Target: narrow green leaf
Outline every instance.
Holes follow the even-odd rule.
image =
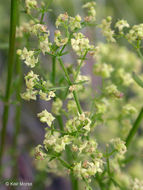
[[[133,78],[138,85],[143,88],[143,82],[137,74],[133,72],[132,77],[133,75]]]

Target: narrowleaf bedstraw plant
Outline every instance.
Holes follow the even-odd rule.
[[[139,190],[143,189],[143,182],[136,178],[134,179],[126,170],[126,165],[130,159],[130,146],[132,141],[134,140],[143,118],[143,109],[141,108],[142,98],[140,94],[142,76],[134,75],[133,72],[140,73],[142,57],[143,24],[135,25],[131,27],[126,20],[118,20],[111,29],[112,17],[109,16],[98,23],[96,16],[96,3],[93,1],[84,4],[83,8],[87,15],[83,18],[78,14],[73,17],[66,12],[59,15],[56,19],[54,37],[51,33],[48,23],[44,22],[44,17],[48,10],[48,6],[42,2],[34,0],[25,0],[25,12],[31,20],[27,23],[21,24],[17,29],[17,36],[22,37],[27,33],[35,42],[35,46],[24,47],[17,50],[17,54],[22,61],[26,64],[29,69],[28,73],[24,76],[26,87],[26,91],[21,93],[21,98],[27,101],[36,100],[49,101],[53,104],[51,108],[45,106],[45,109],[38,113],[37,116],[41,122],[46,124],[45,137],[42,144],[38,145],[35,149],[35,164],[37,168],[49,172],[55,173],[55,175],[69,176],[71,180],[73,190],[91,190],[100,188],[102,190],[108,189],[112,190],[116,189],[127,190]],[[100,32],[105,36],[107,43],[103,43],[99,42],[95,43],[89,39],[84,31],[86,27],[97,27]],[[93,74],[102,78],[102,85],[98,85],[99,91],[93,83],[91,77],[83,75],[81,70],[89,61],[93,61]],[[136,51],[137,55],[125,47],[118,45],[118,40],[122,38],[127,41],[131,46]],[[42,57],[47,58],[48,70],[47,74],[39,73],[39,68],[42,69]],[[64,57],[70,55],[76,57],[73,63],[67,64]]]

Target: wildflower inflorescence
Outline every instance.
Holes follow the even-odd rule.
[[[143,37],[142,30],[142,24],[136,25],[131,28],[126,20],[118,20],[115,25],[115,30],[111,28],[112,20],[110,16],[102,20],[101,24],[96,23],[96,17],[95,2],[89,2],[82,6],[87,12],[87,16],[83,18],[78,14],[73,18],[67,13],[63,13],[58,16],[55,23],[56,28],[52,42],[49,28],[38,19],[34,19],[26,25],[24,24],[17,29],[17,37],[22,37],[23,33],[27,33],[38,40],[38,44],[35,49],[25,48],[16,50],[18,55],[31,70],[25,75],[26,91],[20,95],[25,100],[33,100],[40,99],[43,101],[52,101],[51,111],[48,107],[36,115],[42,123],[46,123],[48,127],[46,129],[45,137],[43,141],[43,145],[38,145],[35,149],[35,155],[37,163],[42,160],[43,165],[55,174],[59,173],[59,169],[64,170],[85,183],[86,188],[91,190],[90,183],[92,180],[103,181],[100,185],[104,187],[111,186],[111,182],[118,184],[114,178],[114,169],[111,174],[109,160],[111,160],[111,168],[113,169],[115,164],[121,171],[127,149],[126,144],[124,140],[130,129],[132,120],[137,111],[136,105],[132,105],[132,101],[128,98],[128,104],[125,103],[126,93],[126,87],[128,86],[130,90],[134,92],[134,87],[135,83],[131,73],[135,65],[140,65],[140,61],[135,54],[122,47],[115,45],[116,37],[123,37],[139,51],[139,45]],[[102,79],[102,85],[100,94],[96,92],[89,94],[92,88],[89,87],[91,83],[91,79],[87,76],[82,75],[81,68],[85,65],[87,57],[91,56],[94,62],[93,67],[93,73]],[[85,34],[81,33],[83,28],[91,23],[96,25],[101,29],[109,44],[98,43],[97,45],[93,45]],[[51,56],[53,61],[52,64],[52,71],[50,70],[50,77],[41,76],[36,69],[42,60],[41,57],[46,55]],[[63,63],[63,55],[70,53],[69,47],[74,51],[78,59],[76,63],[72,64],[68,67]],[[28,14],[32,14],[32,10],[41,10],[35,0],[26,0],[26,9]],[[98,126],[106,127],[112,135],[120,134],[115,138],[111,136],[108,140],[103,138],[101,133],[98,133]],[[140,188],[141,184],[136,178],[132,190]],[[85,110],[88,109],[90,111],[83,111],[81,101],[85,102]],[[107,142],[108,151],[103,150]],[[51,166],[52,162],[54,163],[53,170]],[[98,144],[98,140],[104,140]],[[57,76],[62,76],[59,80]],[[114,108],[117,110],[115,114]],[[88,81],[88,87],[86,84]],[[89,103],[91,100],[91,106]]]

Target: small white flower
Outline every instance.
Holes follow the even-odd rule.
[[[25,48],[22,50],[17,50],[17,54],[21,56],[20,57],[23,61],[24,59],[25,64],[30,67],[32,68],[35,67],[36,63],[38,63],[38,58],[35,58],[34,55],[34,51],[28,51],[27,48],[23,47]]]
[[[129,28],[130,27],[126,20],[119,20],[115,25],[115,27],[119,29],[119,32],[123,32],[123,30],[125,27]]]
[[[53,114],[49,113],[46,109],[44,110],[40,113],[37,114],[37,115],[40,119],[41,122],[46,123],[49,125],[47,126],[51,126],[54,119],[56,119],[51,115]]]
[[[111,42],[115,42],[116,41],[113,36],[114,35],[114,31],[111,29],[111,25],[112,17],[108,16],[106,19],[103,19],[101,24],[100,27],[102,30],[103,35],[107,38],[107,41]]]
[[[69,17],[67,13],[63,13],[65,14],[60,14],[57,19],[55,24],[57,28],[62,25],[63,25],[67,24],[68,20]]]
[[[125,145],[125,142],[123,141],[119,138],[114,138],[116,139],[113,139],[109,142],[113,143],[114,148],[122,155],[126,153],[127,149]]]
[[[36,96],[38,93],[38,91],[30,89],[26,89],[26,92],[20,94],[22,99],[29,101],[32,100],[36,100]]]
[[[33,71],[30,71],[25,77],[26,84],[27,88],[32,89],[33,89],[33,88],[37,81],[39,81],[38,75],[36,73],[35,75]]]

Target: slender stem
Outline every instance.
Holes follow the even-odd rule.
[[[56,72],[56,57],[52,57],[52,71],[51,80],[53,84],[55,84],[55,80]]]
[[[63,166],[69,169],[71,168],[69,164],[64,160],[59,157],[56,158],[61,162]]]
[[[107,171],[109,179],[108,184],[108,189],[110,189],[111,181],[111,177],[110,164],[109,156],[106,157],[107,167]],[[108,145],[106,148],[106,155],[108,155]]]
[[[72,190],[78,190],[78,181],[74,176],[71,172],[70,177],[72,188]],[[69,147],[67,145],[66,148],[66,158],[69,164],[70,162],[71,164],[72,160],[71,151]],[[63,132],[64,130],[63,120],[61,116],[60,115],[56,117],[58,121],[60,130]]]
[[[110,164],[108,156],[106,160],[107,160],[107,171],[109,176],[111,176],[110,168]]]
[[[15,179],[18,175],[17,159],[18,151],[18,144],[17,142],[20,129],[21,123],[20,125],[21,119],[21,109],[22,107],[21,102],[20,91],[21,93],[22,80],[21,63],[19,57],[20,56],[16,56],[16,74],[17,78],[16,95],[16,101],[19,103],[16,105],[15,118],[15,122],[14,120],[15,124],[14,133],[13,142],[13,146],[12,155],[14,163],[13,170],[13,176]],[[20,40],[17,40],[18,43],[19,41],[18,45],[19,47]]]
[[[135,122],[126,139],[126,146],[128,147],[130,145],[131,141],[135,135],[139,127],[143,117],[143,108],[142,106],[140,113],[139,113]],[[140,48],[136,48],[138,54],[142,60],[143,62],[143,56],[140,50]]]
[[[73,95],[78,109],[79,113],[82,114],[82,111],[78,98],[76,91],[73,91]]]
[[[142,61],[143,61],[143,56],[141,52],[140,48],[136,48],[136,50],[138,54]]]
[[[126,146],[128,147],[130,144],[132,139],[135,135],[140,125],[141,121],[143,117],[143,107],[142,107],[140,112],[139,115],[138,115],[136,120],[133,126],[128,135],[126,139]],[[142,60],[143,62],[143,56],[140,50],[140,48],[136,48],[138,54]]]
[[[73,174],[70,175],[71,180],[72,190],[78,190],[79,188],[78,180],[75,178]]]
[[[5,101],[7,103],[4,106],[4,108],[2,122],[2,127],[0,143],[1,146],[0,151],[0,165],[1,165],[3,153],[4,151],[5,142],[6,134],[6,129],[8,120],[9,110],[9,103],[11,92],[11,88],[13,72],[14,59],[15,55],[15,36],[16,32],[17,16],[17,10],[18,0],[11,0],[11,9],[10,22],[10,26],[9,43],[8,61],[7,82],[6,80],[6,83]]]
[[[69,85],[73,85],[71,81],[67,71],[61,59],[59,57],[58,59],[63,70],[65,74],[67,81]],[[76,91],[73,91],[73,94],[77,107],[80,114],[82,113],[82,111],[78,98]]]
[[[70,85],[72,85],[72,83],[68,74],[67,70],[64,65],[60,57],[59,59],[58,59],[62,69],[63,69],[64,72],[68,83]]]
[[[84,60],[86,56],[88,51],[86,51],[82,59],[81,60],[80,64],[78,66],[77,71],[75,77],[75,82],[79,74],[81,68]]]
[[[59,124],[59,127],[62,132],[64,131],[64,127],[63,122],[61,115],[60,115],[56,116],[56,117]]]
[[[115,186],[119,187],[121,190],[125,190],[125,188],[124,188],[117,182],[112,178],[111,179],[111,180]],[[127,190],[127,189],[126,188],[126,190]]]
[[[135,121],[135,122],[127,137],[126,140],[126,146],[128,147],[130,144],[138,129],[143,118],[143,107],[142,107],[140,112],[136,120]]]
[[[37,83],[35,86],[36,89],[40,89],[43,90],[43,91],[48,93],[49,91],[60,90],[67,89],[71,86],[67,85],[69,86],[62,86],[49,88],[47,89],[41,85]],[[81,82],[74,83],[72,84],[78,85],[83,84],[87,81],[79,81]]]
[[[47,5],[45,9],[45,11],[44,9],[41,15],[40,24],[44,23],[43,22],[44,17],[45,13],[45,12],[49,11],[47,10],[51,4],[53,0],[49,0]]]
[[[42,12],[41,19],[40,20],[40,24],[44,23],[43,22],[44,17],[45,13],[46,12]]]

